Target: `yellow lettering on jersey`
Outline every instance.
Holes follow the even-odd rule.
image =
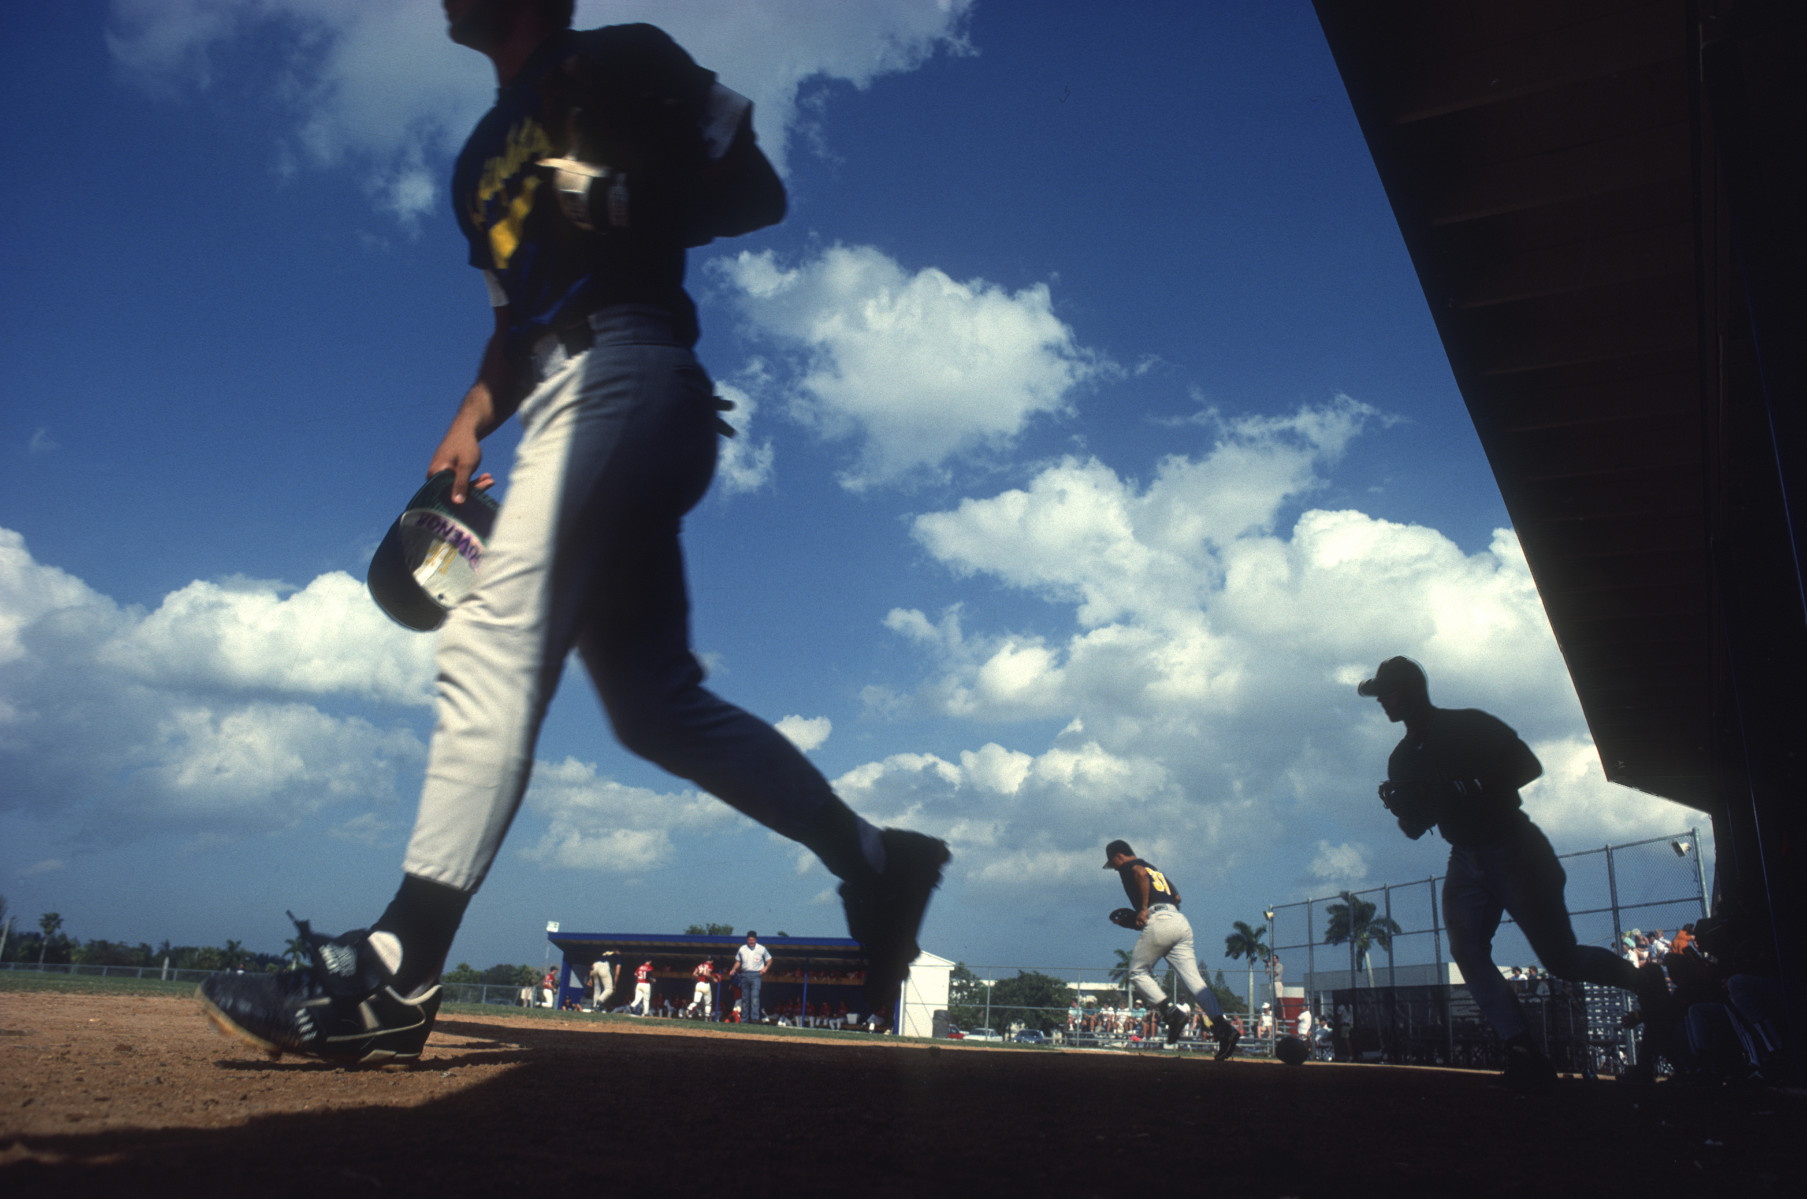
[[[522,225],[531,209],[541,178],[525,169],[554,151],[553,143],[543,127],[529,116],[510,130],[503,153],[486,161],[480,175],[473,199],[475,223],[482,226],[486,215],[494,212],[493,202],[517,188],[499,217],[487,230],[495,269],[503,271],[520,243]]]
[[[1172,890],[1161,871],[1148,867],[1147,872],[1151,882],[1152,890],[1164,896],[1171,896]]]
[[[524,181],[521,191],[509,204],[506,217],[488,230],[493,261],[497,270],[505,269],[519,243],[523,224],[533,205],[534,198],[541,181],[538,177],[530,177]]]

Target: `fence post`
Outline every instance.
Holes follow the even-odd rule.
[[[1618,894],[1616,884],[1616,873],[1612,845],[1603,847],[1606,860],[1609,888],[1609,900],[1612,914],[1613,934],[1612,952],[1617,956],[1623,947],[1623,932]],[[1637,1038],[1631,1030],[1626,1030],[1620,1038],[1629,1064],[1637,1065]]]
[[[1701,918],[1706,919],[1710,913],[1708,896],[1704,870],[1704,859],[1701,852],[1698,828],[1690,829],[1690,842],[1693,851],[1699,891]]]
[[[1613,941],[1612,952],[1618,954],[1622,945],[1623,931],[1620,916],[1620,909],[1616,885],[1616,877],[1612,845],[1606,845],[1604,849],[1609,885],[1609,901],[1611,909],[1613,929]]]
[[[1391,885],[1387,884],[1384,890],[1384,916],[1388,923],[1388,941],[1387,950],[1389,955],[1388,982],[1389,988],[1396,989],[1396,980],[1395,957],[1392,946],[1391,925]]]
[[[1305,904],[1306,933],[1308,956],[1307,973],[1311,980],[1311,985],[1314,990],[1307,995],[1307,1004],[1312,1003],[1315,997],[1315,989],[1319,984],[1315,977],[1315,934],[1313,930],[1312,914],[1314,901],[1308,899]]]
[[[1432,923],[1434,968],[1437,988],[1434,993],[1440,997],[1442,1022],[1445,1031],[1446,1053],[1444,1064],[1454,1066],[1453,1035],[1453,1018],[1451,1014],[1451,989],[1447,981],[1447,973],[1442,969],[1440,919],[1435,875],[1427,879]]]

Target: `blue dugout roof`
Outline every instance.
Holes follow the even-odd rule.
[[[659,970],[680,968],[687,974],[702,957],[730,958],[745,941],[745,932],[735,935],[699,935],[631,933],[558,933],[547,933],[547,938],[570,963],[586,965],[611,949],[621,954],[623,962],[652,959]],[[864,970],[866,962],[857,940],[846,938],[761,935],[758,942],[769,950],[778,969],[787,975],[800,969],[844,972]]]

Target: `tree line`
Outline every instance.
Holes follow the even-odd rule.
[[[0,895],[0,961],[131,967],[163,967],[177,969],[274,971],[305,960],[305,946],[299,936],[291,937],[280,955],[251,951],[234,939],[219,947],[140,943],[133,945],[98,938],[82,941],[67,934],[60,913],[43,912],[34,928],[10,917],[6,898]],[[948,1019],[960,1028],[984,1026],[988,1002],[992,1025],[1017,1023],[1047,1031],[1062,1026],[1075,993],[1065,980],[1035,971],[1021,971],[1013,978],[996,980],[989,988],[963,963],[955,964]],[[1353,959],[1371,972],[1370,953],[1375,947],[1390,953],[1392,938],[1402,931],[1396,921],[1377,915],[1375,904],[1343,891],[1340,903],[1327,906],[1326,944],[1349,944]],[[447,983],[526,986],[538,981],[541,971],[527,964],[498,964],[482,971],[463,962],[443,975]],[[1226,957],[1265,965],[1274,955],[1263,939],[1269,928],[1236,921],[1225,941]],[[1130,1003],[1129,950],[1117,949],[1117,962],[1107,973],[1117,990],[1100,997],[1119,1007]],[[1247,1002],[1229,988],[1221,969],[1207,981],[1226,1013],[1247,1012]],[[736,926],[714,922],[686,926],[685,935],[733,935]],[[1176,993],[1174,972],[1168,968],[1162,985],[1169,994]]]

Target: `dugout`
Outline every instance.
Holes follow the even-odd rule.
[[[632,1000],[635,968],[645,960],[653,962],[654,1003],[668,997],[678,1009],[690,1003],[694,988],[693,970],[705,957],[713,959],[724,980],[746,935],[713,935],[556,932],[547,935],[562,957],[555,1006],[562,1007],[568,998],[583,1003],[588,997],[587,977],[591,964],[606,951],[619,953],[623,969],[612,1004],[618,1006]],[[858,941],[847,938],[760,935],[760,942],[774,959],[761,986],[760,1007],[765,1013],[779,1012],[794,1003],[814,1009],[824,1003],[837,1012],[844,1003],[848,1014],[865,1017],[863,989],[867,964]],[[936,1010],[945,1015],[953,963],[925,952],[915,959],[896,1010],[884,1014],[902,1035],[929,1036]],[[716,1010],[723,1011],[732,1003],[726,982],[717,986]]]

